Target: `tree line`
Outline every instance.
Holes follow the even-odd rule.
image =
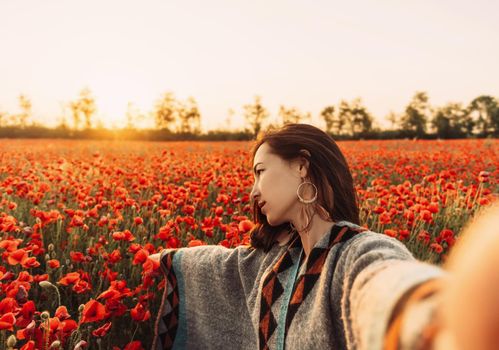
[[[64,113],[56,128],[48,128],[33,121],[32,103],[28,96],[21,94],[18,99],[20,112],[12,114],[0,110],[0,137],[51,137],[100,138],[163,139],[198,139],[203,140],[252,139],[265,128],[273,128],[288,123],[311,122],[312,113],[301,111],[298,107],[279,106],[277,119],[269,123],[270,113],[264,105],[260,96],[254,96],[253,101],[243,106],[243,114],[246,125],[244,129],[235,131],[225,128],[204,133],[201,129],[201,113],[195,99],[191,96],[185,100],[178,99],[173,92],[165,92],[156,101],[149,115],[142,113],[130,102],[127,107],[126,116],[126,126],[118,130],[105,129],[101,122],[95,119],[97,111],[97,102],[90,89],[84,87],[75,99],[64,106],[69,112],[69,117]],[[318,117],[323,120],[326,132],[339,139],[435,138],[497,137],[499,133],[499,102],[494,96],[482,95],[475,98],[467,105],[455,102],[448,103],[443,106],[431,106],[427,92],[417,91],[402,112],[397,114],[392,112],[386,117],[390,124],[389,128],[382,129],[374,124],[375,119],[359,97],[350,101],[342,100],[336,105],[325,106]],[[135,125],[148,117],[154,119],[154,128],[138,130]],[[230,125],[230,117],[235,113],[231,110],[225,124]]]

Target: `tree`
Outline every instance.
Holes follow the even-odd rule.
[[[189,97],[186,103],[180,103],[178,106],[178,115],[180,124],[179,131],[182,133],[190,133],[199,134],[201,131],[201,116],[196,101],[193,97]]]
[[[60,108],[61,108],[61,112],[57,119],[58,121],[56,128],[62,130],[66,131],[69,129],[67,121],[67,103],[63,102],[59,102]]]
[[[132,103],[134,102],[128,102],[127,104],[127,108],[125,113],[126,121],[126,128],[129,129],[136,129],[145,118],[145,115]]]
[[[234,109],[230,108],[229,108],[227,112],[227,118],[225,120],[225,124],[227,128],[228,129],[225,129],[230,131],[231,129],[233,117],[234,117],[235,113]]]
[[[338,120],[342,127],[345,126],[349,130],[349,134],[354,137],[361,137],[372,130],[373,118],[366,108],[364,107],[360,98],[356,98],[350,103],[344,100],[340,101],[338,116]]]
[[[89,88],[84,88],[80,93],[78,102],[79,104],[79,109],[83,115],[85,119],[85,128],[90,129],[92,125],[91,120],[96,111],[96,105],[95,100]]]
[[[482,95],[474,99],[469,105],[467,109],[467,115],[472,119],[477,130],[480,133],[484,136],[491,135],[499,135],[499,108],[498,101],[494,97],[486,95]]]
[[[19,104],[21,111],[21,112],[18,116],[18,123],[21,128],[25,128],[27,125],[27,121],[32,115],[32,104],[30,99],[26,95],[22,94],[18,97]]]
[[[140,113],[137,108],[136,108],[132,102],[128,102],[126,111],[125,115],[126,119],[126,128],[129,129],[135,129],[135,122],[139,120],[140,118]]]
[[[393,130],[395,130],[399,122],[399,119],[396,113],[392,111],[391,110],[387,116],[386,117],[386,121],[387,119],[390,123],[392,131]]]
[[[0,111],[0,127],[6,126],[7,124],[8,117],[8,113],[6,112]]]
[[[283,125],[284,124],[295,123],[299,123],[304,120],[312,118],[310,113],[302,113],[299,109],[295,107],[287,108],[286,107],[281,105],[279,109],[279,116],[281,117]]]
[[[70,108],[72,117],[73,119],[73,128],[77,131],[80,125],[81,119],[80,113],[81,113],[80,109],[80,105],[78,99],[77,101],[73,101],[69,102],[68,107]]]
[[[473,124],[471,120],[467,115],[466,111],[460,103],[449,103],[438,109],[432,121],[432,124],[436,130],[437,135],[442,138],[452,138],[463,137],[471,134],[471,130],[473,129]]]
[[[176,119],[177,115],[177,105],[178,103],[174,96],[173,92],[166,92],[157,100],[154,109],[153,113],[155,121],[156,127],[160,129],[169,129]]]
[[[320,114],[323,119],[324,119],[326,126],[326,131],[330,134],[333,130],[334,125],[335,121],[335,107],[333,106],[327,106],[322,110]]]
[[[405,112],[401,119],[401,126],[402,130],[407,132],[409,136],[414,137],[423,137],[426,133],[427,127],[427,123],[429,116],[431,112],[431,108],[428,101],[428,95],[424,92],[416,92],[408,106],[406,107]]]
[[[83,114],[85,125],[84,124],[85,129],[90,129],[92,125],[92,117],[97,110],[95,100],[89,88],[85,88],[81,90],[77,99],[68,103],[68,106],[71,112],[72,117],[73,121],[73,127],[76,131],[80,128],[80,124],[82,120],[82,116]]]
[[[250,126],[251,130],[254,134],[255,139],[262,128],[263,121],[269,117],[267,110],[261,103],[261,96],[255,96],[253,104],[248,104],[243,106],[244,110],[244,116],[247,122]]]

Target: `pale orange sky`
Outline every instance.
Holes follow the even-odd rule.
[[[201,111],[203,126],[209,129],[225,126],[229,108],[235,111],[231,127],[243,125],[242,106],[252,101],[256,93],[275,118],[280,104],[294,106],[317,117],[323,107],[360,96],[382,126],[388,125],[383,119],[390,111],[401,112],[416,90],[428,91],[432,104],[441,105],[449,101],[467,102],[482,93],[499,97],[499,1],[421,0],[334,1],[254,0],[250,1],[224,0],[198,1],[187,0],[105,1],[30,0],[0,1],[0,111],[18,112],[17,98],[21,92],[32,98],[35,119],[53,126],[62,113],[61,106],[78,95],[83,87],[88,86],[96,96],[99,118],[107,125],[123,126],[127,104],[130,100],[143,112],[149,112],[162,91],[173,91],[179,99],[195,96]]]

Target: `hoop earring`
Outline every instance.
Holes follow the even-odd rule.
[[[314,203],[317,199],[318,194],[318,190],[316,186],[311,182],[307,181],[303,181],[298,187],[296,192],[300,202],[305,204],[309,204]],[[312,199],[306,200],[301,196],[299,192],[302,185],[304,185],[305,184],[309,184],[313,186],[315,190],[315,193]]]

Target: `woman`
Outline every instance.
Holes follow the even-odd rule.
[[[230,249],[220,246],[203,246],[192,248],[166,249],[150,257],[159,260],[166,277],[166,283],[154,333],[153,349],[177,348],[201,349],[397,349],[424,349],[443,341],[449,347],[449,337],[443,337],[443,317],[437,318],[442,295],[441,287],[449,282],[448,274],[439,268],[416,260],[399,240],[359,227],[359,211],[352,177],[345,158],[332,138],[318,128],[303,124],[287,124],[279,130],[268,132],[258,139],[253,150],[253,168],[255,180],[251,195],[254,207],[255,227],[251,233],[251,245]]]

